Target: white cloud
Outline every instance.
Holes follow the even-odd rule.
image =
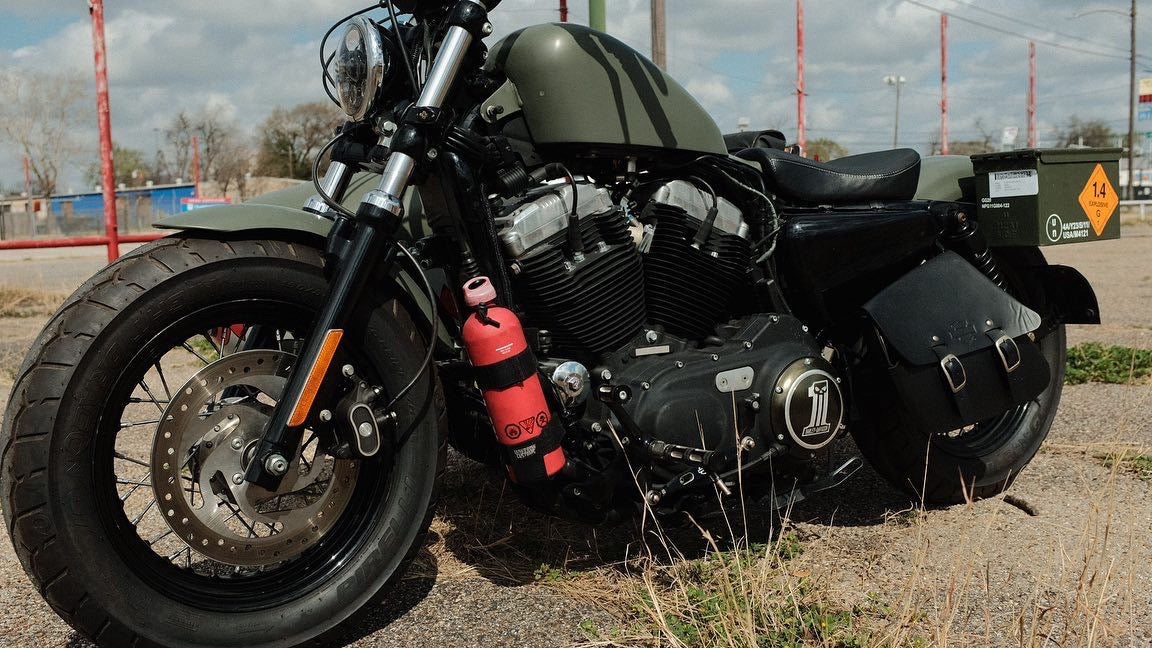
[[[219,105],[244,129],[252,129],[275,107],[323,99],[317,51],[320,36],[330,23],[360,5],[336,0],[238,0],[231,2],[157,2],[150,0],[122,0],[105,7],[114,136],[119,143],[152,152],[158,135],[178,111]],[[1073,116],[1104,119],[1118,131],[1126,130],[1127,72],[1127,20],[1121,16],[1101,14],[1069,19],[1083,4],[1081,0],[1022,0],[979,7],[1044,27],[1038,30],[950,0],[917,0],[956,13],[949,26],[949,99],[952,140],[976,138],[975,120],[991,131],[1011,123],[1026,131],[1027,41],[959,20],[963,16],[994,27],[1076,47],[1105,51],[1120,58],[1101,57],[1038,44],[1038,121],[1044,138]],[[939,15],[906,1],[805,0],[807,113],[810,137],[832,137],[855,152],[891,146],[895,93],[881,78],[892,73],[905,76],[900,109],[901,142],[925,152],[939,129]],[[695,94],[725,131],[735,129],[738,117],[750,117],[753,127],[777,127],[794,137],[796,118],[795,75],[795,0],[714,0],[709,3],[674,0],[667,3],[669,72]],[[25,0],[0,0],[0,66],[27,73],[71,69],[92,75],[91,28],[83,3],[72,0],[30,3]],[[609,31],[643,53],[650,47],[649,3],[644,0],[612,0],[607,7]],[[557,20],[555,2],[504,0],[492,15],[497,37],[527,24]],[[0,185],[19,185],[21,175],[19,160],[0,148]],[[587,23],[587,2],[570,0],[571,21]],[[6,31],[6,24],[41,26],[34,39]],[[1152,43],[1152,23],[1143,21],[1138,43]]]

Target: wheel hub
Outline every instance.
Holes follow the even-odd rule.
[[[316,450],[315,437],[302,440],[277,491],[269,491],[242,478],[296,359],[294,355],[274,350],[254,350],[234,353],[209,364],[192,376],[172,397],[158,427],[150,459],[156,500],[168,527],[193,550],[213,560],[237,566],[264,566],[292,558],[314,543],[332,527],[349,501],[358,473],[358,462],[335,459]]]

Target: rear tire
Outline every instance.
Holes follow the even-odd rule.
[[[420,547],[431,519],[445,453],[442,395],[429,371],[397,405],[399,428],[385,457],[360,462],[343,473],[327,472],[312,483],[323,498],[343,484],[344,500],[328,527],[312,526],[309,545],[260,558],[260,565],[237,567],[178,543],[168,503],[147,500],[155,463],[130,454],[156,432],[157,413],[179,396],[180,379],[164,377],[163,371],[181,372],[178,354],[185,348],[192,372],[222,350],[205,331],[242,324],[263,332],[260,347],[282,352],[307,332],[327,293],[320,252],[308,246],[275,241],[220,241],[174,237],[148,244],[104,270],[80,288],[54,316],[32,348],[16,382],[0,435],[3,451],[0,483],[5,521],[19,558],[34,584],[55,611],[80,632],[105,646],[293,646],[327,636],[395,585]],[[426,343],[399,300],[382,296],[358,311],[341,347],[361,374],[395,394],[420,369]],[[255,412],[270,406],[234,386],[215,402],[223,412],[229,395]],[[274,537],[288,528],[251,522],[251,537]],[[287,495],[285,524],[313,524],[291,516],[293,501],[313,495]],[[190,479],[191,514],[195,514],[197,479]],[[312,461],[339,461],[322,455],[317,440]]]
[[[896,390],[881,362],[865,361],[854,374],[853,397],[863,420],[854,421],[851,430],[858,447],[878,473],[895,486],[928,504],[949,505],[996,495],[1006,490],[1035,455],[1051,427],[1061,396],[1065,370],[1066,350],[1065,328],[1061,324],[1036,341],[1050,369],[1050,381],[1047,388],[1033,400],[998,417],[953,434],[928,434],[919,430],[896,396]],[[1017,267],[1024,265],[1044,265],[1044,259],[1035,248],[997,250],[999,267],[1011,292],[1036,311],[1044,314],[1043,296],[1036,287],[1027,285]]]

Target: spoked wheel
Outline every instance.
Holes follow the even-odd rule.
[[[277,491],[265,490],[242,480],[262,430],[278,400],[325,292],[319,254],[310,248],[272,242],[161,241],[112,266],[83,287],[55,317],[33,349],[4,421],[4,508],[21,561],[52,606],[75,627],[106,645],[226,646],[297,645],[328,633],[370,602],[384,595],[419,547],[430,518],[444,448],[435,378],[426,375],[397,405],[398,431],[376,459],[357,461],[333,457],[334,433],[318,423],[307,429]],[[419,371],[425,342],[398,301],[382,299],[358,315],[358,331],[347,331],[338,362],[353,364],[359,374],[394,395]]]

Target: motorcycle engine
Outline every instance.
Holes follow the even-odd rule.
[[[844,409],[835,369],[821,357],[820,348],[799,321],[786,315],[758,314],[732,320],[735,313],[748,312],[749,284],[745,274],[750,258],[749,228],[736,205],[685,180],[671,180],[645,188],[632,216],[615,204],[608,189],[589,182],[540,186],[497,218],[497,227],[527,325],[547,332],[549,362],[555,369],[552,377],[565,407],[580,408],[582,421],[594,431],[611,418],[606,405],[586,396],[609,385],[628,393],[619,405],[642,434],[662,442],[696,448],[730,447],[738,436],[754,433],[765,446],[783,444],[801,457],[829,443],[839,431]],[[575,193],[579,246],[569,231]]]

